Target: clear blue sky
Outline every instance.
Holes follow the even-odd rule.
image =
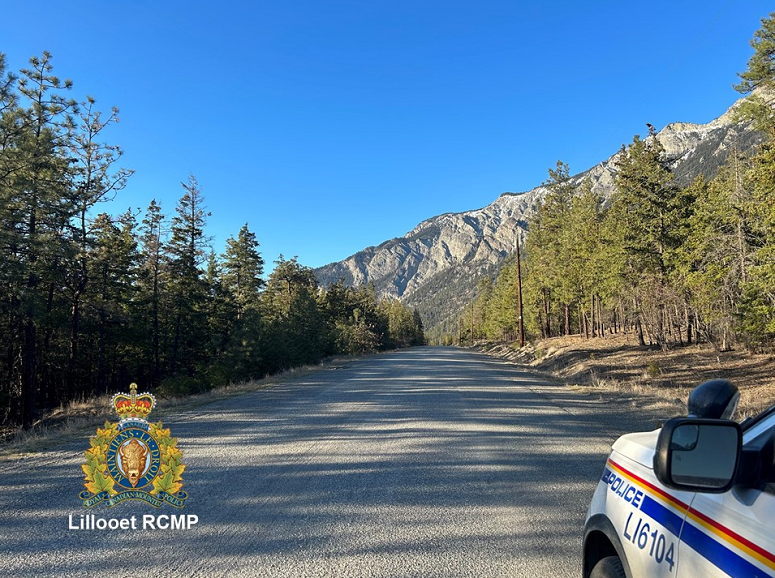
[[[73,97],[94,96],[101,110],[119,106],[121,122],[109,130],[107,140],[124,148],[123,166],[137,171],[108,211],[116,214],[130,207],[145,209],[153,197],[170,216],[190,172],[198,178],[209,211],[208,232],[218,253],[245,222],[257,235],[265,261],[271,263],[280,253],[313,267],[342,259],[359,250],[402,235],[429,216],[484,207],[504,191],[526,192],[546,179],[546,170],[561,158],[577,174],[609,156],[636,134],[645,134],[647,121],[659,128],[672,121],[707,122],[719,115],[740,96],[731,88],[752,52],[748,42],[773,5],[761,0],[652,0],[647,2],[546,0],[538,2],[480,0],[467,2],[412,0],[207,1],[181,0],[83,1],[40,0],[36,2],[5,2],[0,12],[0,51],[6,54],[11,70],[18,70],[33,55],[51,51],[56,74],[74,80]]]

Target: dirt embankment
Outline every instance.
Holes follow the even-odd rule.
[[[562,337],[543,340],[520,349],[515,344],[501,343],[479,344],[478,349],[552,375],[569,385],[662,399],[666,406],[679,411],[684,409],[689,394],[695,386],[709,379],[724,378],[737,385],[742,392],[737,418],[756,414],[775,403],[775,358],[771,355],[754,355],[741,350],[718,352],[708,345],[692,345],[677,347],[665,352],[656,347],[639,347],[635,336],[622,334],[602,338],[586,339],[576,336]]]

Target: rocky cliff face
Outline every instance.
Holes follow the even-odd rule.
[[[517,237],[523,238],[529,218],[547,191],[540,186],[523,193],[504,193],[491,204],[481,209],[460,213],[440,215],[424,221],[405,235],[365,249],[337,263],[329,264],[314,271],[319,281],[324,287],[341,279],[352,285],[373,283],[379,295],[395,297],[420,310],[427,329],[457,315],[473,296],[479,279],[484,275],[494,275],[504,260],[516,247]],[[731,152],[749,150],[757,140],[754,133],[734,123],[733,113],[737,104],[722,116],[708,124],[672,123],[656,134],[669,156],[677,180],[685,184],[700,174],[712,178]],[[612,192],[618,152],[606,160],[571,179],[577,183],[590,177],[594,189],[607,196]]]

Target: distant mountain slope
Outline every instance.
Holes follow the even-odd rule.
[[[397,297],[407,304],[419,308],[428,330],[456,316],[474,294],[479,279],[484,275],[495,275],[506,257],[515,249],[517,236],[524,236],[527,220],[548,190],[539,186],[525,193],[504,193],[485,208],[459,213],[447,213],[425,220],[406,235],[363,250],[341,261],[314,270],[319,282],[325,286],[341,279],[352,285],[373,283],[379,295]],[[745,127],[734,123],[733,113],[739,102],[723,115],[709,124],[672,123],[656,134],[669,156],[676,178],[684,185],[700,174],[712,178],[734,149],[745,152],[757,142],[757,135]],[[578,183],[589,176],[595,189],[607,197],[612,191],[618,152],[590,169],[571,178]]]

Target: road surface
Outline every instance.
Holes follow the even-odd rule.
[[[81,576],[120,577],[258,576],[407,577],[579,577],[583,519],[610,445],[619,434],[640,425],[653,426],[627,407],[550,383],[507,363],[463,349],[425,347],[377,355],[316,371],[265,390],[226,399],[166,419],[185,457],[184,489],[190,495],[183,510],[134,502],[84,510],[77,495],[83,490],[83,451],[89,447],[88,435],[47,452],[0,463],[0,575],[23,578]],[[100,518],[137,519],[137,529],[111,530],[70,529],[87,513]],[[189,529],[142,529],[143,515],[182,514],[197,517]]]

